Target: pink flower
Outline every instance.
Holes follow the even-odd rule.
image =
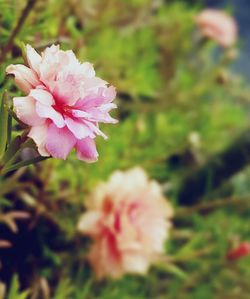
[[[116,171],[110,178],[109,181],[98,186],[87,202],[87,211],[82,216],[78,224],[78,230],[84,234],[89,235],[94,241],[88,257],[98,279],[108,276],[114,278],[118,278],[125,273],[145,273],[151,264],[156,261],[164,252],[164,243],[168,236],[168,232],[171,225],[170,221],[173,211],[168,201],[164,198],[159,184],[154,181],[149,181],[144,171],[140,168],[136,168],[125,172]]]
[[[30,46],[26,45],[28,67],[23,65],[11,65],[7,67],[6,72],[15,76],[16,83],[27,96],[14,98],[14,107],[18,118],[24,123],[30,126],[31,128],[28,136],[33,139],[37,146],[39,153],[43,156],[50,156],[65,159],[73,148],[76,148],[78,159],[90,162],[96,161],[98,157],[95,141],[95,136],[100,135],[106,138],[104,134],[98,127],[98,123],[114,123],[118,122],[109,115],[109,111],[117,106],[112,102],[116,95],[114,87],[108,87],[107,82],[95,76],[95,72],[92,65],[87,62],[81,64],[77,59],[72,51],[64,51],[59,49],[59,46],[54,45],[48,48],[40,55]]]
[[[230,47],[234,45],[236,41],[237,37],[237,31],[238,31],[236,22],[233,18],[222,11],[217,10],[213,9],[206,9],[199,14],[196,18],[196,22],[198,25],[203,35],[218,42],[221,46],[226,47]]]

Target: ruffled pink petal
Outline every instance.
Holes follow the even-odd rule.
[[[95,71],[92,64],[87,62],[83,63],[81,65],[82,74],[83,73],[85,77],[90,78],[95,76]]]
[[[46,105],[50,106],[55,104],[54,98],[53,98],[52,94],[47,91],[43,89],[37,88],[38,89],[33,89],[31,90],[29,95],[31,96],[39,102],[44,105]]]
[[[23,65],[18,64],[16,65],[9,65],[6,69],[6,73],[9,74],[14,75],[15,79],[15,81],[18,86],[24,93],[28,94],[32,88],[34,88],[37,86],[41,84],[35,72],[29,68]]]
[[[116,90],[113,86],[109,86],[109,87],[104,89],[103,92],[103,96],[104,96],[106,100],[105,103],[107,103],[111,102],[115,99],[116,95]]]
[[[96,125],[90,121],[84,120],[86,121],[82,121],[90,128],[91,131],[97,135],[99,135],[103,137],[104,139],[108,139],[108,137],[98,128],[98,124],[96,122]]]
[[[77,155],[78,159],[91,163],[92,162],[96,162],[99,156],[97,151],[96,146],[94,139],[88,137],[81,140],[78,140],[76,145]]]
[[[77,102],[74,106],[74,107],[79,109],[84,110],[89,109],[87,108],[97,107],[101,105],[105,102],[105,98],[100,94],[94,94],[96,93],[92,94],[91,94],[78,101]]]
[[[84,81],[84,85],[85,89],[90,90],[98,90],[98,88],[105,87],[107,83],[107,82],[102,79],[97,77],[92,77],[94,78],[86,78]]]
[[[80,64],[71,50],[69,51],[64,51],[60,50],[59,46],[52,45],[51,47],[46,48],[44,52],[42,54],[42,59],[40,67],[39,66],[40,72],[40,77],[42,82],[51,90],[53,90],[55,86],[55,83],[62,73],[68,72],[71,67],[75,71],[79,65],[80,67]]]
[[[31,139],[33,139],[37,146],[39,152],[41,156],[49,156],[49,154],[45,147],[45,143],[47,138],[48,126],[46,122],[45,124],[40,126],[36,126],[32,127],[28,135]]]
[[[65,122],[68,128],[74,135],[77,139],[82,139],[89,136],[94,137],[94,135],[91,129],[87,126],[82,121],[78,121],[70,118],[68,117],[66,117],[65,120]]]
[[[55,78],[56,74],[60,71],[62,67],[62,63],[65,63],[65,61],[60,61],[59,58],[59,54],[60,50],[58,46],[53,45],[49,47],[45,49],[45,50],[42,54],[42,59],[41,64],[39,68],[40,72],[40,77],[43,83],[48,84],[56,79]]]
[[[81,96],[81,91],[82,79],[77,76],[69,74],[68,73],[65,77],[61,78],[54,83],[53,92],[56,98],[58,103],[65,104],[71,106],[73,106]]]
[[[24,97],[15,97],[13,100],[14,107],[18,118],[24,123],[31,126],[36,126],[41,125],[44,123],[44,119],[40,118],[37,114],[36,112],[36,108],[35,104],[36,102],[32,97],[28,96]]]
[[[80,110],[76,110],[72,109],[71,112],[74,117],[79,118],[88,118],[92,116],[88,113],[84,111]]]
[[[92,116],[88,119],[95,122],[109,123],[113,123],[114,124],[118,122],[117,120],[113,118],[106,112],[104,112],[100,111],[100,108],[92,108],[87,110],[87,112]]]
[[[105,87],[104,89],[103,87],[99,88],[97,92],[91,94],[78,101],[75,106],[75,107],[83,109],[83,110],[94,107],[98,107],[101,105],[107,104],[111,102],[115,98],[116,94],[115,88],[112,86],[111,86],[107,88]]]
[[[52,156],[56,158],[60,158],[65,160],[73,147],[74,147],[76,143],[76,139],[74,135],[69,131],[67,127],[61,128],[56,127],[53,123],[48,127],[48,132],[46,144],[46,148],[47,150],[51,155]]]
[[[27,60],[30,67],[32,69],[38,74],[36,75],[40,75],[40,72],[39,67],[41,63],[42,58],[41,57],[35,50],[35,49],[30,46],[31,45],[26,45],[26,50]]]
[[[117,105],[113,103],[109,103],[105,104],[101,106],[100,107],[99,109],[103,112],[108,112],[113,109],[116,109],[117,107]]]
[[[55,125],[59,128],[63,128],[65,126],[65,122],[63,116],[58,112],[51,106],[44,105],[38,102],[36,104],[36,111],[37,113],[40,117],[52,120]]]

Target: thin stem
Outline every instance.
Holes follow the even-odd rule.
[[[13,185],[4,186],[2,187],[1,185],[0,196],[3,196],[11,192],[13,192],[17,190],[18,190],[19,193],[20,191],[20,190],[30,187],[31,184],[29,183],[22,183],[24,182],[20,183],[17,182],[13,183]]]
[[[11,167],[4,168],[2,169],[2,173],[0,174],[4,175],[8,173],[9,172],[19,169],[19,168],[33,164],[35,164],[42,161],[47,159],[51,157],[44,157],[40,156],[32,159],[31,159],[19,162],[15,164],[10,166]]]
[[[26,5],[22,12],[20,17],[10,36],[8,41],[6,45],[3,47],[0,58],[0,63],[4,62],[6,56],[8,52],[10,52],[13,47],[15,37],[17,36],[21,29],[24,23],[30,12],[34,6],[37,0],[28,0]]]
[[[5,195],[7,193],[16,189],[21,189],[26,187],[28,185],[25,183],[18,183],[19,179],[24,172],[24,169],[20,169],[13,174],[13,175],[8,178],[7,178],[3,181],[4,182],[0,181],[0,197]]]
[[[179,255],[173,256],[167,256],[161,257],[160,261],[162,262],[171,263],[182,263],[187,261],[194,260],[198,258],[203,257],[210,254],[214,250],[214,246],[212,244],[211,246],[201,249],[195,251],[187,254],[185,255],[177,256]]]
[[[18,157],[24,148],[28,148],[32,146],[33,142],[31,139],[26,139],[26,134],[24,131],[22,137],[21,135],[21,140],[23,140],[24,140],[19,147],[19,149],[15,152],[13,152],[12,148],[11,150],[7,149],[6,154],[7,159],[5,159],[6,161],[4,168],[8,168],[11,165],[15,163]],[[21,142],[23,141],[19,141]]]
[[[180,218],[178,217],[183,217],[191,215],[193,213],[212,210],[218,208],[231,205],[235,205],[250,204],[249,199],[249,195],[248,197],[236,198],[233,197],[231,198],[220,199],[207,202],[204,202],[196,205],[190,208],[182,208],[176,211],[175,216],[175,217]]]

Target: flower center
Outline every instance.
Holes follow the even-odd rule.
[[[74,108],[67,105],[57,104],[57,103],[51,107],[55,108],[53,109],[55,110],[61,114],[61,115],[71,117],[71,118],[73,117],[72,112],[71,110]]]

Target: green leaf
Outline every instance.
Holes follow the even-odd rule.
[[[62,280],[59,284],[55,292],[53,299],[68,299],[70,295],[72,295],[74,288],[70,281],[68,280]]]
[[[26,148],[33,147],[34,143],[32,139],[28,139],[24,142],[22,144],[22,139],[21,137],[17,137],[11,144],[7,149],[3,158],[4,164],[5,162],[4,168],[8,168],[13,164],[15,163],[23,149]]]
[[[8,132],[9,117],[8,113],[7,100],[7,92],[3,92],[5,93],[3,94],[0,108],[0,157],[1,159],[5,151],[9,133]]]
[[[18,277],[17,275],[14,275],[12,279],[10,289],[8,294],[7,299],[24,299],[28,298],[29,292],[30,291],[26,290],[21,292],[19,290],[20,286],[19,282]]]
[[[187,274],[181,269],[177,266],[171,263],[167,263],[169,264],[163,264],[165,265],[157,266],[161,269],[162,269],[167,272],[181,279],[185,279],[187,278]]]
[[[51,157],[46,157],[38,156],[40,157],[36,157],[29,160],[25,160],[12,165],[8,167],[2,169],[2,174],[5,174],[11,171],[13,171],[25,166],[32,165],[30,164],[35,164],[39,162],[47,159]]]
[[[21,137],[19,136],[17,136],[10,144],[7,149],[3,157],[3,162],[6,163],[11,160],[12,160],[12,159],[15,155],[16,153],[19,149],[21,145]]]

